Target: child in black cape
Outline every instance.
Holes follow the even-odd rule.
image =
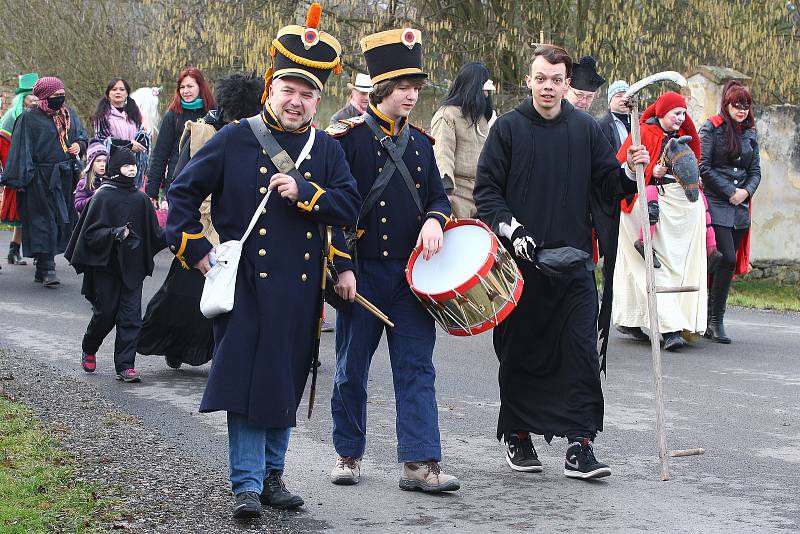
[[[139,382],[140,378],[134,367],[137,337],[141,328],[141,297],[144,278],[152,274],[155,255],[166,246],[163,231],[158,224],[153,206],[146,194],[136,189],[134,182],[137,170],[135,154],[126,148],[112,147],[105,179],[83,211],[64,255],[79,274],[84,273],[82,293],[92,305],[93,313],[82,342],[82,367],[88,373],[94,372],[96,368],[95,354],[112,328],[116,326],[114,357],[116,379],[128,382]]]

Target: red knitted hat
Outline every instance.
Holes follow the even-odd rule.
[[[661,118],[672,109],[679,107],[687,108],[687,104],[683,96],[675,92],[666,92],[658,98],[655,104],[655,113],[657,117]]]

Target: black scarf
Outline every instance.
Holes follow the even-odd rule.
[[[116,175],[104,178],[101,185],[104,184],[108,184],[120,189],[125,190],[135,191],[136,189],[134,182],[134,177],[127,177],[121,174]]]

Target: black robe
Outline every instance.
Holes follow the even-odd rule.
[[[498,234],[500,223],[510,224],[513,217],[529,231],[538,243],[559,242],[592,253],[592,228],[596,233],[612,274],[605,282],[608,294],[603,295],[610,318],[610,291],[618,228],[618,211],[614,207],[625,190],[635,190],[635,183],[626,177],[610,145],[591,115],[576,112],[571,104],[562,100],[562,111],[554,120],[545,120],[534,108],[529,97],[513,111],[500,117],[491,130],[478,163],[474,196],[479,216]],[[528,431],[546,436],[593,437],[602,429],[603,404],[597,343],[598,300],[591,271],[579,271],[567,279],[556,280],[546,277],[528,262],[517,261],[526,283],[518,307],[494,331],[494,344],[500,363],[501,406],[497,432],[498,439],[512,431]],[[603,333],[607,336],[607,319]]]
[[[70,234],[77,218],[73,200],[74,191],[82,166],[77,158],[65,152],[59,141],[56,126],[51,116],[36,108],[22,114],[16,123],[2,183],[17,190],[17,203],[22,225],[22,243],[24,257],[32,257],[36,254],[58,254],[64,251],[70,238]],[[68,108],[70,115],[70,125],[66,145],[77,142],[84,152],[87,146],[87,135],[83,125],[74,109]]]
[[[175,258],[162,285],[147,305],[142,327],[137,342],[137,352],[146,355],[165,355],[168,359],[194,366],[203,365],[212,359],[214,347],[212,321],[200,313],[200,303],[205,281],[204,275],[197,269],[183,269],[179,260]],[[180,141],[178,158],[174,171],[174,177],[178,176],[194,154],[190,153],[190,135],[184,135]],[[220,118],[218,110],[211,110],[203,119],[205,123],[211,125],[218,131],[226,124]]]
[[[154,266],[153,257],[166,246],[163,230],[159,226],[152,203],[146,194],[133,188],[123,188],[104,181],[81,214],[65,253],[65,257],[79,274],[84,273],[82,292],[91,303],[94,293],[92,275],[95,270],[111,271],[118,274],[128,289],[140,287],[145,277],[152,274]],[[127,238],[120,242],[114,240],[113,230],[129,223],[130,233]]]

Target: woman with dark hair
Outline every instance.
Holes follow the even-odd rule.
[[[178,161],[179,143],[186,121],[195,121],[206,115],[215,105],[213,94],[202,72],[196,68],[186,68],[180,72],[177,80],[175,94],[162,120],[159,132],[151,158],[146,187],[146,192],[157,208],[160,189],[169,187],[175,175],[175,167]]]
[[[480,62],[468,62],[461,67],[451,85],[448,93],[441,106],[433,116],[431,130],[436,142],[433,147],[436,160],[446,191],[451,201],[453,212],[456,218],[474,218],[477,214],[473,198],[473,191],[478,159],[489,132],[489,121],[493,115],[491,96],[484,86],[489,78],[489,70]]]
[[[91,118],[92,124],[95,131],[95,139],[105,143],[108,151],[111,144],[128,148],[135,154],[137,161],[137,173],[134,182],[137,187],[141,187],[146,168],[151,142],[150,129],[134,99],[129,97],[131,89],[127,81],[121,78],[114,78],[109,81],[103,97],[99,100],[95,112]]]
[[[700,130],[702,153],[699,163],[701,178],[708,202],[718,247],[723,256],[721,264],[712,276],[708,300],[708,325],[705,336],[719,343],[731,343],[731,339],[726,334],[723,323],[728,293],[733,275],[747,272],[749,260],[750,200],[761,182],[760,159],[750,92],[739,81],[729,81],[724,87],[720,113],[710,118]]]

